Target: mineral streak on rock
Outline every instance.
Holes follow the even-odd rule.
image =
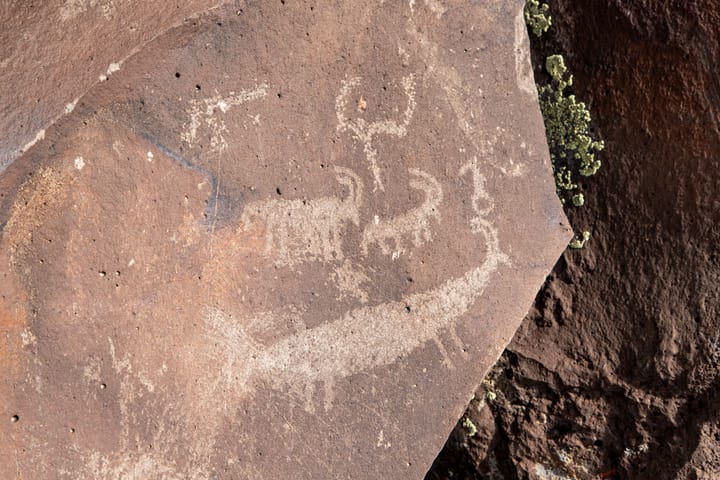
[[[542,280],[570,237],[554,188],[538,106],[518,68],[524,68],[516,25],[522,2],[432,2],[351,2],[313,6],[298,2],[252,2],[223,6],[160,34],[131,57],[109,61],[99,73],[110,76],[85,93],[69,95],[67,113],[0,175],[0,316],[2,332],[0,339],[0,416],[19,419],[0,424],[0,478],[170,479],[175,478],[422,478],[474,388],[511,338]],[[101,24],[119,14],[122,2],[81,2],[64,5],[66,21],[94,13]]]

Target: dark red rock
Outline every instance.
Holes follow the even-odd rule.
[[[560,478],[595,479],[720,479],[720,260],[718,256],[720,209],[717,194],[720,190],[720,79],[717,66],[720,62],[720,2],[713,0],[686,2],[655,2],[632,0],[575,2],[564,0],[550,0],[554,26],[537,47],[541,55],[563,52],[575,79],[577,98],[587,102],[607,147],[602,154],[603,170],[585,183],[587,204],[571,216],[574,225],[592,230],[592,239],[582,251],[567,251],[560,260],[498,367],[497,400],[491,404],[496,443],[486,457],[487,444],[471,445],[470,454],[480,469],[491,460],[501,465],[504,478],[535,479],[552,470]],[[438,471],[431,478],[449,478]]]
[[[520,2],[477,3],[425,1],[310,5],[288,1],[223,7],[161,35],[124,63],[121,70],[86,94],[76,108],[0,176],[1,347],[0,436],[0,476],[34,478],[422,478],[479,381],[506,345],[570,235],[554,189],[537,101],[531,81]]]

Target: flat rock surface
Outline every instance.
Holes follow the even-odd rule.
[[[222,0],[43,0],[39,2],[20,0],[3,0],[0,5],[0,83],[4,86],[0,110],[0,171],[35,143],[44,137],[46,128],[60,117],[72,111],[83,94],[91,87],[114,73],[125,59],[155,37],[191,16],[220,4]]]
[[[72,113],[55,122],[42,139],[0,175],[0,439],[0,477],[136,479],[422,478],[480,380],[505,347],[570,235],[554,187],[531,71],[521,2],[425,2],[342,2],[330,6],[291,1],[232,4],[212,11],[160,35],[79,100]]]

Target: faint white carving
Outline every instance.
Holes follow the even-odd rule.
[[[346,259],[342,266],[337,268],[333,273],[334,282],[340,292],[338,300],[342,300],[346,298],[356,298],[363,304],[368,302],[368,293],[362,287],[362,285],[371,282],[370,278],[366,275],[362,268],[354,264]]]
[[[116,387],[121,426],[119,446],[114,452],[86,451],[80,450],[84,457],[83,474],[72,478],[84,478],[118,480],[141,480],[151,478],[161,478],[171,480],[185,478],[208,479],[208,475],[202,457],[190,460],[190,465],[179,465],[173,459],[173,451],[181,441],[183,424],[174,424],[166,425],[164,418],[174,413],[172,403],[154,395],[155,389],[147,373],[136,368],[131,361],[131,355],[125,353],[121,358],[112,338],[108,337],[111,366],[117,376]],[[99,383],[103,365],[97,361],[86,368],[85,376],[88,381]],[[138,452],[136,446],[140,438],[138,432],[153,432],[148,440],[155,448],[152,452]],[[155,406],[164,405],[160,418],[149,419],[138,406],[140,401],[144,407],[150,405]]]
[[[443,199],[443,192],[440,184],[433,176],[418,169],[408,169],[413,177],[409,182],[411,187],[424,192],[425,198],[421,205],[405,213],[387,220],[382,220],[376,217],[376,221],[365,228],[361,243],[363,254],[367,255],[370,245],[378,244],[383,254],[389,255],[393,251],[402,251],[405,238],[417,248],[432,240],[431,220],[435,217],[439,222],[440,216],[438,208]]]
[[[362,201],[363,183],[353,171],[336,166],[337,181],[348,188],[349,194],[343,199],[328,196],[306,200],[298,199],[289,200],[277,199],[264,200],[250,203],[246,205],[241,216],[242,230],[265,228],[265,245],[264,254],[269,257],[275,256],[275,263],[280,266],[293,266],[303,262],[316,260],[328,262],[343,259],[341,234],[349,221],[359,227],[359,208]]]
[[[251,89],[243,90],[238,93],[230,92],[225,98],[216,92],[214,96],[203,99],[191,99],[189,111],[190,119],[181,135],[182,140],[192,147],[198,137],[198,129],[204,124],[211,130],[210,147],[213,152],[221,152],[227,149],[228,145],[224,135],[227,131],[227,127],[224,121],[216,118],[217,112],[226,113],[233,107],[240,105],[246,102],[263,98],[267,95],[268,84],[263,83]]]
[[[472,160],[461,168],[459,174],[461,177],[471,172],[473,185],[473,193],[471,197],[471,205],[476,215],[470,222],[473,232],[480,233],[483,227],[482,224],[485,218],[494,207],[494,200],[489,196],[485,187],[485,177],[481,174],[477,164],[477,157]],[[480,205],[483,201],[487,206],[482,209]]]
[[[205,480],[210,478],[205,469],[195,466],[180,468],[171,459],[171,454],[154,452],[146,453],[137,452],[133,454],[132,449],[128,449],[126,453],[104,456],[97,452],[91,454],[85,466],[87,476],[82,478],[90,478],[98,480],[143,480],[152,479],[175,480],[188,479]]]
[[[424,0],[425,5],[436,15],[436,18],[440,19],[447,9],[439,0]],[[410,10],[412,15],[414,15],[414,8],[416,0],[408,0]]]
[[[231,389],[244,397],[262,386],[284,391],[302,400],[307,411],[315,410],[315,392],[321,385],[324,390],[324,409],[332,408],[334,383],[339,379],[393,363],[428,342],[435,342],[448,365],[449,357],[439,339],[442,331],[450,331],[453,337],[458,338],[454,330],[460,317],[466,314],[482,294],[492,275],[509,258],[500,250],[496,231],[489,221],[482,219],[478,223],[478,232],[486,237],[486,257],[481,265],[428,291],[408,295],[396,301],[353,309],[336,319],[314,328],[307,329],[267,346],[261,345],[250,336],[244,327],[252,320],[233,318],[219,310],[210,307],[206,312],[204,326],[206,339],[215,347],[204,354],[213,356],[212,363],[221,362],[223,372],[233,372],[226,376],[226,383],[223,388]]]
[[[364,153],[374,178],[374,191],[379,190],[384,191],[379,167],[377,163],[378,152],[373,145],[374,137],[379,134],[384,134],[402,138],[407,134],[407,128],[412,118],[416,106],[414,76],[410,74],[402,79],[401,83],[407,97],[407,106],[399,122],[391,119],[369,122],[362,118],[350,119],[345,115],[349,108],[351,91],[361,83],[361,79],[357,76],[343,82],[339,94],[336,99],[336,113],[338,121],[337,130],[342,131],[350,131],[356,139],[363,144]]]
[[[116,8],[113,0],[66,0],[60,10],[60,17],[62,21],[72,20],[92,9],[98,9],[106,20],[111,20],[115,12]]]

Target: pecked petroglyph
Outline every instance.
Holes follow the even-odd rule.
[[[231,108],[253,100],[257,100],[263,98],[267,95],[268,85],[263,83],[254,88],[240,91],[239,93],[231,92],[226,96],[222,96],[218,93],[211,97],[200,100],[196,99],[190,100],[190,106],[189,110],[190,120],[184,127],[181,139],[191,146],[197,141],[199,128],[204,125],[210,130],[210,146],[212,151],[221,152],[227,149],[228,145],[224,135],[227,131],[227,127],[224,121],[216,117],[218,112],[227,113]]]
[[[206,338],[220,348],[214,361],[224,365],[223,371],[232,373],[227,379],[234,391],[241,396],[248,395],[263,385],[280,391],[288,391],[291,395],[301,399],[309,412],[314,410],[316,389],[321,385],[324,390],[324,405],[326,410],[332,407],[334,384],[336,380],[394,363],[400,358],[429,342],[435,342],[441,349],[442,356],[447,357],[439,338],[443,331],[453,332],[459,318],[468,312],[482,294],[492,275],[508,258],[500,249],[496,230],[489,221],[483,219],[478,224],[478,232],[484,234],[486,241],[486,258],[480,266],[427,291],[408,295],[396,301],[353,309],[336,319],[317,327],[301,331],[271,345],[263,346],[253,339],[243,327],[243,323],[214,308],[207,310],[204,326]]]
[[[441,1],[437,0],[424,0],[424,4],[437,16],[435,17],[439,19],[446,13],[447,9]],[[408,0],[409,7],[412,15],[414,15],[414,9],[416,0]]]
[[[128,453],[123,455],[103,456],[94,451],[87,461],[85,468],[89,478],[108,480],[146,480],[150,479],[179,480],[190,478],[197,480],[209,479],[210,477],[204,469],[198,467],[180,468],[173,462],[167,459],[171,455],[163,455],[156,453],[139,453],[135,455]]]
[[[60,10],[60,17],[62,21],[72,20],[92,9],[97,9],[101,13],[105,20],[111,20],[115,12],[116,8],[113,0],[66,0]]]
[[[118,402],[120,417],[119,444],[114,451],[101,453],[95,450],[75,449],[82,459],[82,478],[117,480],[174,479],[209,479],[207,460],[215,442],[214,430],[217,420],[213,417],[193,431],[203,442],[188,442],[193,446],[188,449],[185,461],[177,460],[178,444],[189,437],[186,411],[177,404],[176,399],[169,399],[164,392],[157,392],[147,374],[134,366],[128,353],[121,355],[111,337],[107,337],[111,362],[110,366],[117,376]],[[93,359],[85,370],[86,380],[100,382],[102,365],[98,359]],[[161,408],[162,414],[159,418],[148,418],[139,405]],[[151,452],[140,452],[137,447],[142,438],[152,446]],[[167,368],[164,363],[158,374],[163,376]],[[164,421],[168,418],[172,419],[168,424]]]
[[[411,19],[407,31],[410,36],[415,39],[418,55],[427,66],[429,75],[445,93],[448,101],[456,117],[459,129],[473,142],[475,138],[475,131],[473,124],[475,115],[464,98],[468,93],[463,79],[453,67],[446,64],[442,61],[438,46],[422,33]]]
[[[345,260],[344,263],[333,272],[333,280],[340,293],[337,300],[342,300],[348,298],[353,298],[358,299],[362,304],[367,303],[369,299],[368,294],[362,287],[362,285],[371,283],[371,279],[366,275],[361,266],[355,264],[348,260]]]
[[[362,200],[363,183],[353,171],[336,166],[337,181],[348,189],[348,196],[343,199],[328,196],[306,200],[298,199],[289,200],[279,199],[264,200],[250,203],[246,205],[241,216],[241,229],[246,230],[264,228],[265,234],[265,246],[263,254],[267,257],[274,257],[276,265],[291,267],[307,261],[321,261],[328,262],[342,260],[344,256],[342,249],[342,233],[348,222],[359,226],[359,210]]]
[[[388,119],[380,121],[368,122],[362,118],[352,119],[346,116],[346,112],[352,111],[350,97],[352,91],[361,84],[361,79],[356,77],[343,81],[339,94],[336,98],[336,113],[338,121],[337,130],[342,131],[350,131],[357,140],[363,144],[363,151],[374,179],[374,191],[378,190],[385,191],[378,163],[378,151],[373,147],[374,138],[379,134],[383,134],[403,138],[407,133],[407,129],[412,119],[416,105],[415,98],[415,85],[414,76],[410,74],[402,79],[401,83],[407,98],[407,105],[402,117],[399,121]]]
[[[470,220],[470,224],[473,232],[478,233],[482,231],[484,219],[494,207],[493,199],[489,195],[486,190],[485,185],[486,180],[484,176],[477,165],[477,158],[474,159],[463,166],[459,172],[459,176],[463,176],[471,173],[473,185],[473,193],[471,197],[471,204],[476,216]],[[480,206],[483,201],[487,206],[483,208]]]
[[[387,220],[381,220],[376,217],[376,222],[367,226],[364,231],[361,243],[363,254],[367,256],[370,245],[375,245],[379,246],[383,254],[387,255],[394,251],[402,251],[406,240],[417,248],[432,240],[431,219],[440,220],[439,206],[443,199],[443,192],[440,184],[433,176],[418,169],[408,169],[413,178],[410,179],[410,186],[415,189],[424,192],[425,198],[421,205],[405,213]]]

